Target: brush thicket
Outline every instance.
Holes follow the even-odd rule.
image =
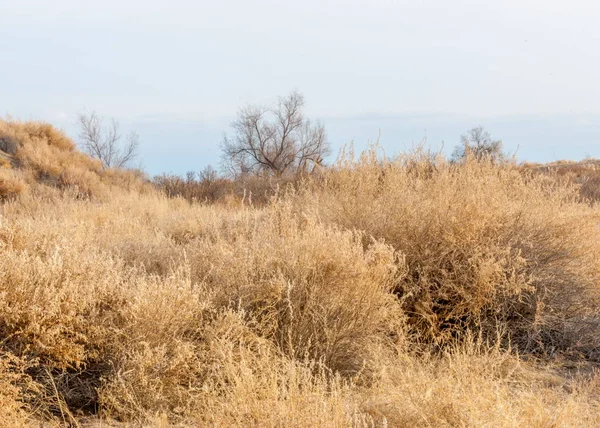
[[[2,200],[0,207],[0,419],[6,426],[68,425],[123,422],[126,426],[486,426],[599,426],[598,381],[566,376],[557,355],[588,363],[597,356],[598,211],[577,201],[576,190],[550,180],[524,175],[516,167],[476,163],[455,165],[418,153],[387,161],[370,153],[357,160],[345,157],[332,167],[259,208],[245,204],[194,204],[153,191],[132,173],[104,170],[76,151],[63,134],[43,125],[9,122],[1,124],[3,148],[12,168],[0,169],[3,176],[23,181],[25,188]],[[525,362],[518,354],[541,358],[540,363]]]

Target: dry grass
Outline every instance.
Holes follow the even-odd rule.
[[[595,326],[598,271],[598,210],[577,201],[576,190],[534,177],[525,177],[512,167],[473,164],[450,166],[418,155],[381,162],[371,155],[357,161],[342,158],[335,168],[258,208],[244,204],[201,205],[148,190],[133,174],[96,169],[92,161],[71,165],[80,155],[51,129],[36,124],[3,124],[2,144],[12,143],[16,173],[29,188],[0,204],[0,419],[5,426],[110,426],[399,426],[579,427],[600,425],[600,387],[595,373],[573,374],[556,355],[590,366],[600,342]],[[55,181],[39,174],[51,170]],[[50,157],[35,157],[36,149]]]
[[[391,245],[405,256],[409,273],[397,284],[395,292],[402,301],[411,326],[418,338],[441,344],[454,339],[468,329],[482,329],[492,336],[501,328],[521,351],[553,352],[559,349],[576,349],[598,358],[599,297],[600,266],[596,249],[600,240],[599,211],[578,202],[577,189],[546,178],[524,174],[512,165],[496,166],[485,163],[471,162],[464,165],[451,165],[420,152],[382,161],[374,149],[357,160],[350,155],[341,158],[336,167],[308,185],[296,199],[299,211],[311,207],[323,221],[350,229],[360,230]]]
[[[6,199],[13,198],[27,190],[28,186],[22,175],[15,171],[7,167],[0,167],[0,199]]]
[[[581,198],[589,203],[597,203],[600,199],[600,160],[589,158],[579,162],[569,161],[559,161],[548,164],[535,164],[527,163],[523,164],[523,169],[533,173],[546,175],[553,180],[573,184],[578,188]]]

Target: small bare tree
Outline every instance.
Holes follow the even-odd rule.
[[[111,119],[110,124],[105,126],[102,119],[94,112],[87,114],[83,112],[78,115],[77,120],[79,131],[79,142],[84,152],[101,161],[104,168],[123,168],[129,166],[134,159],[138,156],[139,142],[139,137],[137,133],[133,131],[127,135],[125,141],[122,141],[119,124],[115,119]]]
[[[229,137],[225,135],[222,145],[224,163],[229,172],[238,175],[252,174],[281,176],[309,172],[322,163],[329,150],[324,127],[321,123],[314,124],[304,117],[302,110],[304,106],[304,98],[299,92],[293,92],[287,96],[280,98],[275,109],[249,105],[241,109],[236,120],[231,125],[235,135]]]
[[[469,157],[479,160],[487,159],[493,162],[501,162],[507,158],[503,151],[503,145],[501,140],[492,140],[489,132],[485,131],[483,127],[479,126],[470,130],[461,136],[461,144],[456,147],[452,155],[452,161],[459,162]]]
[[[460,162],[469,157],[479,160],[487,159],[495,163],[504,161],[507,157],[502,150],[502,140],[492,140],[490,133],[485,130],[481,125],[476,128],[472,128],[460,137],[461,144],[457,146],[452,154],[452,162]]]

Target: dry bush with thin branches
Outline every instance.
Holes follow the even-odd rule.
[[[212,203],[223,200],[229,195],[235,194],[235,185],[233,181],[228,179],[217,176],[212,169],[207,169],[199,173],[189,172],[183,177],[164,174],[153,179],[154,184],[169,197],[181,197],[191,202]]]
[[[307,188],[297,202],[300,207],[312,206],[324,221],[365,232],[392,245],[406,257],[409,273],[397,286],[396,290],[415,333],[436,343],[451,341],[468,328],[488,329],[493,336],[497,327],[507,328],[511,339],[522,351],[548,351],[576,348],[598,357],[598,312],[600,268],[595,251],[600,241],[599,216],[597,211],[579,203],[576,188],[523,174],[515,166],[473,161],[460,165],[452,165],[421,152],[401,156],[395,159],[381,158],[373,148],[357,160],[350,154],[341,158],[337,166]]]
[[[199,173],[189,172],[184,176],[170,175],[164,174],[153,179],[154,185],[168,196],[172,198],[181,197],[191,202],[214,204],[215,203],[230,205],[247,203],[256,206],[264,206],[270,203],[273,198],[282,193],[288,187],[298,187],[303,179],[302,174],[278,177],[267,176],[263,177],[250,175],[246,175],[230,178],[219,175],[209,167]]]
[[[369,362],[395,339],[402,336],[403,315],[397,300],[390,292],[393,286],[404,274],[402,257],[382,242],[371,242],[363,249],[361,234],[324,227],[311,217],[296,218],[290,211],[290,207],[284,204],[275,206],[268,217],[235,227],[236,236],[215,237],[188,254],[193,265],[192,274],[203,279],[208,289],[212,291],[215,304],[239,309],[248,314],[248,321],[256,324],[257,333],[275,343],[285,355],[298,360],[306,359],[320,361],[333,371],[348,374],[370,369]]]

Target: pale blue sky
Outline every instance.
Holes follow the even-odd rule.
[[[402,150],[426,136],[435,148],[444,141],[449,151],[458,142],[460,134],[474,126],[483,125],[512,152],[519,146],[518,157],[531,160],[580,159],[587,155],[600,156],[600,3],[592,1],[522,0],[489,1],[457,0],[285,1],[261,0],[191,1],[187,0],[151,1],[0,0],[0,112],[24,119],[32,118],[50,121],[74,136],[74,115],[84,107],[121,120],[124,130],[136,129],[141,136],[141,160],[149,173],[171,172],[180,173],[218,163],[220,138],[240,106],[249,102],[266,103],[296,88],[305,94],[308,116],[324,121],[334,150],[353,139],[359,149],[381,134],[381,144],[390,152]]]

